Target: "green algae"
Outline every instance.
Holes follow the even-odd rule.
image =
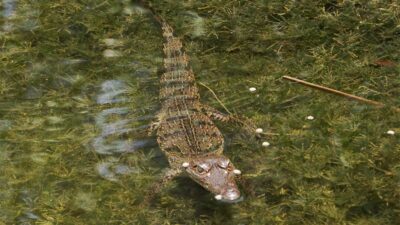
[[[126,119],[132,120],[121,128],[130,131],[126,134],[109,136],[104,142],[124,147],[123,142],[113,142],[117,138],[124,138],[134,142],[145,137],[130,130],[150,122],[136,119],[154,114],[157,109],[157,76],[162,69],[162,36],[159,28],[149,14],[126,1],[36,1],[22,0],[15,4],[15,14],[11,17],[2,16],[0,24],[9,27],[0,33],[0,210],[0,222],[7,224],[394,224],[399,220],[400,144],[398,136],[400,126],[398,113],[388,108],[379,109],[299,86],[282,80],[282,75],[289,75],[348,92],[392,106],[400,106],[399,51],[400,43],[398,22],[400,6],[392,1],[236,1],[152,1],[153,8],[169,21],[183,41],[197,79],[212,89],[230,111],[249,117],[269,134],[259,140],[252,139],[232,125],[218,123],[226,136],[227,144],[226,153],[242,171],[245,180],[240,186],[246,196],[242,203],[231,205],[215,202],[212,196],[187,178],[176,178],[146,209],[139,205],[149,187],[158,180],[162,170],[168,165],[155,145],[107,155],[101,154],[93,147],[93,140],[107,130],[107,125]],[[207,89],[200,86],[202,102],[214,107],[223,109]],[[107,110],[124,107],[128,115],[115,113],[105,119],[101,117]],[[375,66],[377,59],[395,62],[395,67]],[[270,147],[261,147],[262,140],[270,142]],[[395,130],[395,135],[387,134],[387,130]],[[249,87],[255,87],[257,92],[250,92]],[[102,93],[102,84],[109,95]],[[306,120],[311,114],[315,120]],[[112,179],[107,179],[107,174],[112,174]]]

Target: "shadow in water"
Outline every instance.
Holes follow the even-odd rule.
[[[179,177],[174,180],[177,184],[176,188],[169,191],[169,195],[174,196],[178,198],[183,198],[194,203],[190,206],[195,210],[195,214],[196,218],[204,217],[209,218],[216,218],[216,214],[219,221],[214,221],[218,224],[231,224],[228,222],[232,220],[233,211],[232,207],[234,204],[230,203],[226,203],[214,200],[214,198],[212,194],[203,188],[188,177],[182,176],[184,177]]]

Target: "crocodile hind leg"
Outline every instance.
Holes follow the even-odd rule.
[[[240,116],[236,115],[228,114],[223,113],[216,109],[212,107],[205,105],[201,105],[201,107],[203,111],[209,118],[223,122],[227,122],[237,124],[243,126],[244,130],[250,134],[254,134],[257,128],[251,120],[245,117]]]
[[[165,115],[164,111],[160,110],[155,116],[155,120],[154,118],[150,125],[148,129],[147,130],[147,135],[149,136],[153,136],[157,130],[160,126],[161,121],[162,121],[165,116]]]

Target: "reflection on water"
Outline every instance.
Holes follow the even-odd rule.
[[[2,17],[3,17],[5,21],[2,27],[2,31],[7,32],[8,32],[12,31],[13,25],[13,24],[11,21],[12,19],[15,15],[17,1],[15,0],[1,0],[3,1],[2,6],[3,4]]]
[[[131,167],[127,165],[119,163],[118,164],[118,160],[114,158],[110,158],[108,162],[104,162],[98,163],[97,168],[96,168],[99,175],[105,179],[112,181],[116,181],[118,180],[117,176],[120,175],[125,175],[133,173],[140,173],[140,169]]]
[[[125,84],[121,81],[117,80],[108,80],[104,82],[103,82],[101,86],[101,92],[98,96],[97,99],[97,103],[100,104],[108,104],[120,102],[126,102],[126,98],[122,95],[127,92],[127,88]]]
[[[104,161],[98,163],[96,167],[97,173],[102,177],[110,181],[117,181],[119,175],[123,175],[140,172],[140,170],[120,162],[117,158],[113,157],[112,155],[133,152],[150,144],[154,144],[153,140],[139,138],[136,140],[130,138],[130,134],[139,133],[144,133],[148,127],[148,125],[144,125],[133,127],[134,122],[143,121],[148,121],[153,117],[148,115],[131,118],[130,119],[132,111],[129,107],[119,105],[127,102],[127,98],[126,94],[128,93],[127,86],[122,80],[107,80],[102,83],[100,92],[97,96],[97,104],[107,106],[107,108],[100,111],[95,117],[95,122],[96,126],[100,131],[98,136],[93,138],[92,145],[96,153],[103,155],[111,155]]]
[[[152,61],[154,57],[143,58],[126,53],[136,51],[141,44],[135,45],[135,36],[113,35],[113,29],[126,29],[122,22],[120,26],[115,24],[109,30],[96,23],[111,24],[107,19],[110,14],[118,16],[115,11],[107,12],[109,4],[100,10],[94,10],[91,4],[99,5],[96,1],[80,3],[49,1],[0,0],[0,51],[2,56],[0,82],[0,224],[92,224],[99,224],[105,221],[89,216],[91,211],[95,215],[104,215],[113,211],[107,207],[103,197],[112,199],[125,192],[116,181],[133,182],[142,185],[136,178],[142,176],[145,172],[139,168],[146,162],[146,155],[155,144],[154,140],[146,135],[147,125],[152,118],[149,101],[138,83],[150,83],[156,67]],[[129,194],[133,195],[141,191],[132,190]],[[111,190],[111,194],[102,193]],[[112,57],[117,53],[120,57]],[[118,7],[118,2],[112,5]],[[111,49],[114,55],[109,54]]]
[[[16,4],[16,0],[3,0],[3,12],[2,16],[7,18],[12,16],[13,14],[14,16]]]
[[[34,212],[35,208],[35,200],[34,198],[35,194],[30,190],[26,189],[21,191],[20,190],[19,197],[21,199],[25,206],[25,210],[17,219],[17,221],[21,224],[30,224],[31,221],[35,221],[41,218],[40,217],[37,213]]]
[[[7,120],[0,120],[0,132],[3,131],[5,131],[11,128],[11,123],[12,125],[11,121]]]
[[[133,119],[122,118],[128,116],[131,111],[128,107],[118,107],[108,108],[101,111],[95,116],[96,125],[101,131],[99,136],[95,137],[92,144],[96,152],[100,154],[108,154],[132,152],[144,146],[149,143],[149,140],[132,140],[120,136],[135,131],[140,132],[146,131],[147,125],[143,125],[139,127],[132,127],[131,125],[133,121],[147,120],[152,117],[148,116],[144,116]],[[122,103],[128,101],[125,95],[127,92],[127,87],[121,80],[107,80],[102,83],[100,92],[97,98],[97,104],[109,104],[111,107],[113,103]],[[108,122],[110,118],[116,117],[114,116],[119,116],[117,120],[112,122]]]

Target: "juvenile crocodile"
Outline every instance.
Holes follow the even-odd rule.
[[[165,72],[161,75],[159,97],[162,105],[160,110],[157,115],[157,121],[152,124],[151,131],[156,133],[158,143],[162,151],[167,157],[170,167],[164,176],[162,182],[156,185],[155,192],[157,192],[170,180],[181,173],[185,173],[192,179],[209,191],[215,195],[215,199],[230,202],[238,202],[241,198],[241,194],[234,178],[242,172],[235,168],[232,162],[227,157],[223,155],[224,139],[219,129],[215,125],[212,120],[213,119],[224,121],[238,121],[236,117],[229,115],[225,115],[217,110],[203,104],[199,100],[199,93],[195,81],[194,74],[188,63],[190,59],[182,49],[182,42],[178,38],[174,36],[172,27],[162,18],[156,14],[152,8],[142,1],[141,5],[149,9],[162,28],[162,34],[165,40],[163,51],[164,51],[164,66]]]

